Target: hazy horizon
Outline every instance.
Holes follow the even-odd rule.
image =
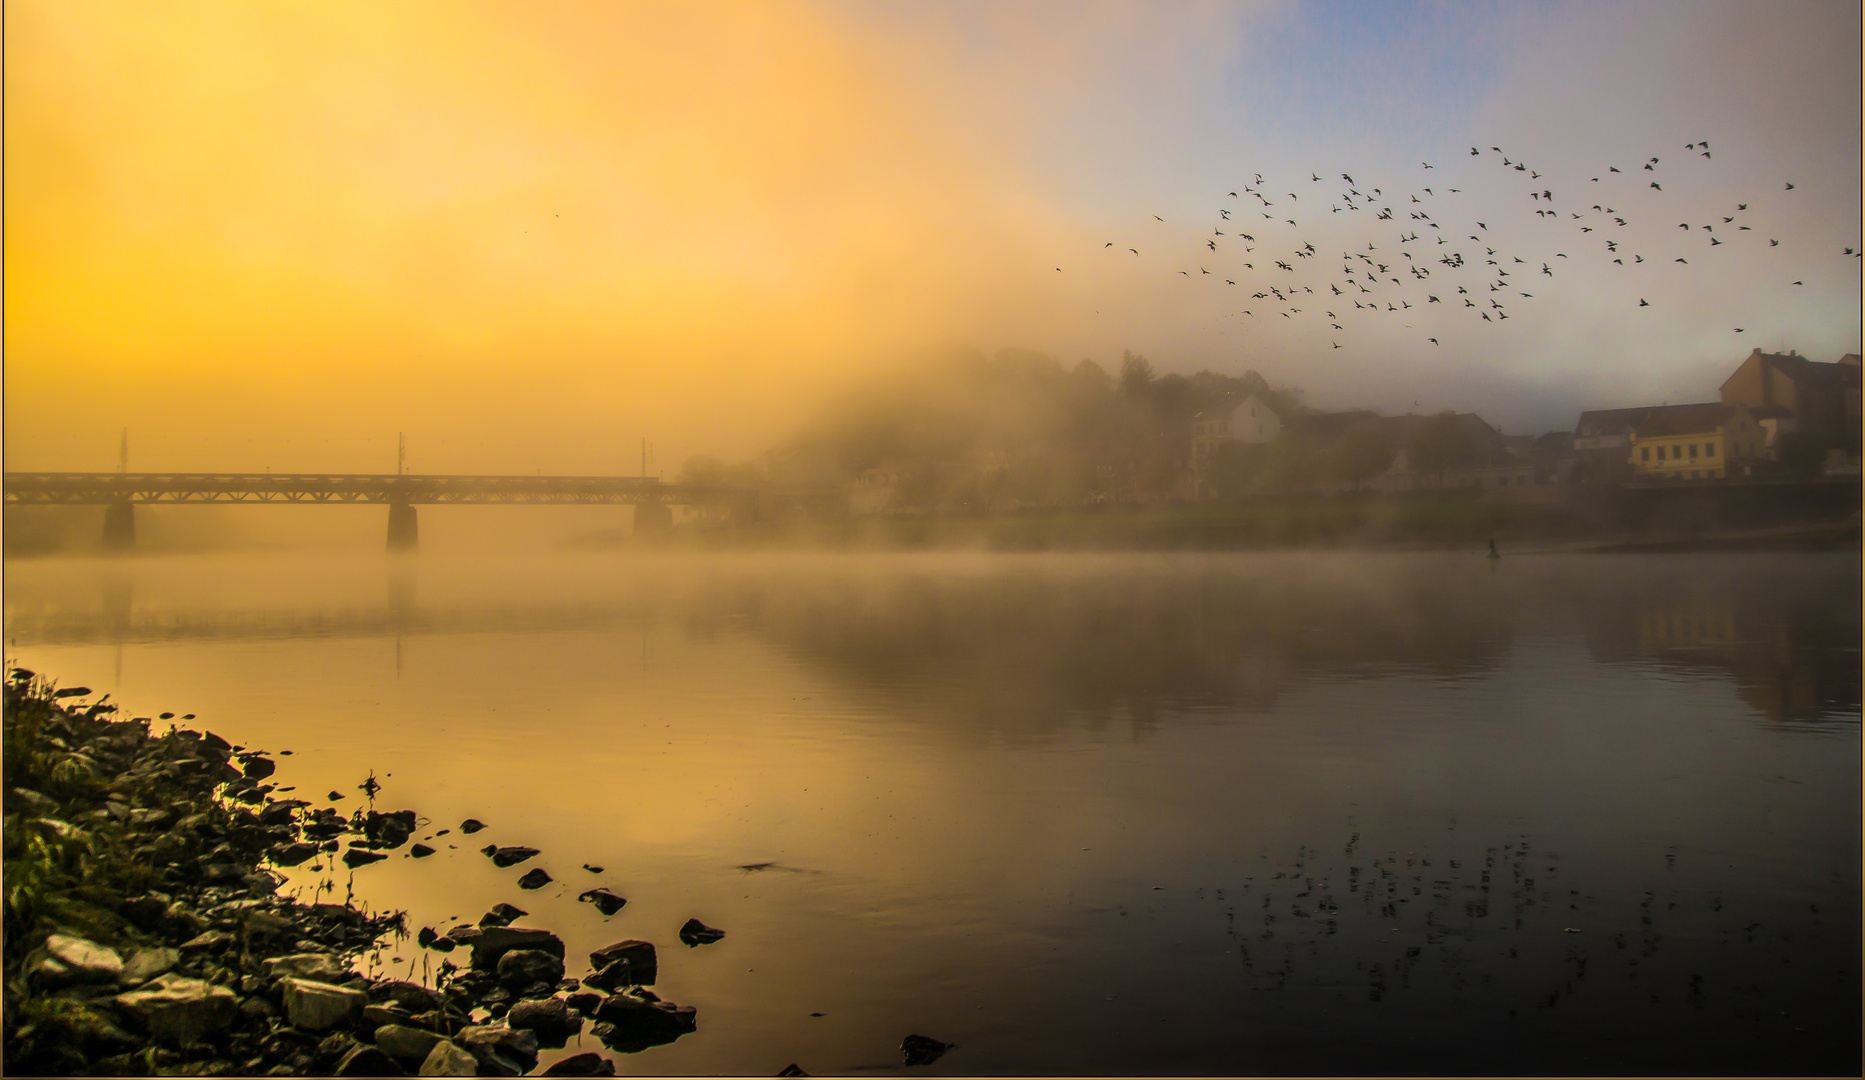
[[[694,454],[743,460],[791,437],[845,388],[946,346],[1017,347],[1116,370],[1123,350],[1146,354],[1160,373],[1256,371],[1319,408],[1475,411],[1513,434],[1568,429],[1580,409],[1713,398],[1723,377],[1755,346],[1829,361],[1860,348],[1859,246],[1860,16],[1855,6],[1719,4],[1046,6],[821,4],[514,8],[471,4],[237,8],[21,3],[6,7],[6,445],[8,469],[111,469],[127,427],[134,468],[392,472],[400,432],[414,472],[635,473],[645,436],[665,477]],[[1484,280],[1435,262],[1453,249],[1477,263],[1492,243],[1516,278],[1505,322],[1482,323],[1448,291]],[[1418,306],[1375,318],[1339,307],[1342,259],[1371,245],[1395,270],[1371,283]],[[1310,288],[1289,318],[1250,297],[1276,281]],[[1388,287],[1404,265],[1438,268],[1435,276]],[[1529,187],[1552,191],[1560,219],[1544,219]],[[1649,260],[1613,266],[1606,239]],[[1344,213],[1346,188],[1379,196]],[[1278,204],[1264,219],[1247,188]],[[1318,254],[1277,271],[1305,243]]]

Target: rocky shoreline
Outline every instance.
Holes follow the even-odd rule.
[[[586,1032],[608,1050],[631,1054],[696,1030],[696,1011],[655,996],[656,950],[648,941],[622,940],[590,954],[587,975],[566,979],[564,942],[547,929],[513,925],[525,912],[501,903],[476,924],[418,930],[417,944],[441,957],[431,984],[358,974],[351,961],[387,937],[408,935],[402,915],[279,895],[284,878],[269,867],[373,863],[398,848],[419,859],[433,850],[411,840],[418,819],[414,811],[314,809],[263,782],[276,768],[271,756],[180,726],[155,735],[151,718],[115,719],[116,707],[80,687],[63,689],[16,667],[4,682],[4,1067],[12,1075],[328,1075],[519,1076],[537,1069],[540,1049],[560,1049]],[[594,1050],[558,1059],[541,1076],[614,1076],[615,1061]],[[693,919],[679,933],[687,945],[710,944],[724,934]],[[536,851],[492,846],[484,852],[502,865],[522,862]],[[583,896],[606,911],[626,901],[599,888]]]

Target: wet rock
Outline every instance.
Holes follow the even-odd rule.
[[[342,860],[346,865],[353,868],[386,859],[388,856],[375,852],[362,850],[353,845],[345,853]]]
[[[404,1024],[411,1020],[410,1012],[391,1002],[384,1004],[366,1004],[362,1010],[360,1018],[360,1027],[364,1030],[372,1031],[385,1026]]]
[[[810,1075],[802,1069],[795,1063],[790,1063],[775,1076],[780,1077],[806,1077]]]
[[[531,928],[509,927],[487,927],[483,928],[464,928],[448,932],[456,941],[463,940],[462,934],[471,930],[472,967],[481,970],[495,970],[501,956],[514,949],[543,949],[562,958],[564,951],[563,942],[549,931]]]
[[[284,867],[293,867],[305,862],[316,854],[319,849],[317,844],[305,842],[296,842],[274,848],[269,856],[274,864]]]
[[[460,825],[460,829],[463,833],[470,834],[480,831],[487,827],[484,823],[476,819],[468,818]]]
[[[593,903],[604,916],[612,916],[626,905],[627,900],[605,888],[598,888],[586,891],[578,896],[578,901]]]
[[[368,812],[363,823],[364,835],[372,842],[392,850],[404,844],[416,828],[417,816],[411,809],[391,812]]]
[[[939,1059],[952,1045],[932,1038],[916,1034],[911,1034],[905,1037],[901,1046],[906,1066],[928,1065]]]
[[[419,1067],[439,1044],[446,1041],[444,1037],[436,1033],[401,1024],[390,1024],[376,1028],[373,1041],[382,1051],[398,1061]]]
[[[519,918],[525,916],[528,912],[506,903],[500,903],[488,911],[479,921],[479,927],[496,926],[505,926]]]
[[[251,780],[260,780],[270,776],[276,771],[276,763],[269,759],[255,755],[242,755],[242,773],[245,778]]]
[[[343,1077],[384,1077],[405,1076],[406,1072],[379,1048],[369,1045],[361,1045],[350,1050],[340,1059],[333,1071],[333,1075]]]
[[[171,970],[180,960],[180,953],[176,949],[164,947],[139,949],[123,967],[118,980],[125,985],[136,986]]]
[[[539,849],[522,846],[505,846],[489,845],[480,851],[489,857],[497,867],[506,868],[527,860],[539,854]]]
[[[478,1075],[477,1061],[472,1055],[452,1041],[444,1040],[435,1045],[420,1065],[417,1075],[424,1077],[453,1077]]]
[[[322,982],[338,982],[348,977],[350,973],[345,965],[336,957],[321,953],[299,953],[263,960],[263,966],[268,977],[281,978],[299,978]]]
[[[217,950],[235,942],[234,935],[225,931],[215,929],[205,931],[183,943],[180,947],[182,952]]]
[[[292,823],[299,809],[309,806],[308,801],[297,799],[286,799],[270,803],[258,815],[258,823],[268,828]]]
[[[547,872],[540,868],[533,868],[519,879],[517,883],[519,888],[529,890],[535,890],[549,883],[553,880]]]
[[[569,992],[565,1000],[567,1006],[585,1015],[592,1014],[605,995],[593,992],[576,990]]]
[[[332,802],[338,801],[347,797],[339,792],[332,790],[327,794],[326,798]]]
[[[300,978],[281,979],[282,998],[288,1020],[296,1027],[310,1031],[324,1031],[351,1022],[359,1017],[368,998],[361,990]]]
[[[421,1012],[438,1007],[442,1001],[442,995],[418,983],[406,980],[385,980],[374,984],[373,993],[386,998],[403,1009],[413,1012]]]
[[[657,961],[654,945],[648,942],[631,939],[609,945],[590,954],[589,960],[597,975],[584,980],[585,984],[598,989],[613,990],[625,985],[651,985],[656,981]],[[617,962],[629,965],[624,969],[615,969]]]
[[[417,943],[424,948],[442,952],[451,952],[457,944],[453,938],[439,934],[431,927],[423,927],[417,935]]]
[[[679,1006],[660,1000],[651,993],[637,988],[627,993],[609,996],[597,1009],[596,1019],[609,1026],[600,1036],[606,1046],[626,1052],[635,1052],[673,1041],[682,1035],[696,1030],[696,1010],[690,1006]]]
[[[417,859],[427,857],[435,853],[435,849],[425,844],[419,843],[415,843],[410,847],[409,852],[410,856]]]
[[[499,982],[509,989],[527,987],[535,983],[554,984],[564,976],[564,957],[542,949],[520,948],[506,952],[498,961],[496,967]]]
[[[581,1015],[571,1009],[563,999],[545,998],[538,1000],[522,1000],[512,1005],[505,1019],[511,1028],[531,1030],[536,1034],[541,1045],[554,1048],[562,1047],[567,1039],[581,1031],[583,1023]]]
[[[38,961],[26,964],[33,984],[48,989],[70,986],[115,983],[123,971],[123,962],[115,950],[84,938],[63,934],[51,934],[37,953]]]
[[[600,874],[604,872],[604,868],[600,866],[596,866],[589,864],[583,864],[582,868],[591,873]]]
[[[118,1011],[159,1041],[179,1045],[190,1045],[231,1025],[238,1014],[239,1001],[231,990],[200,980],[172,974],[160,975],[142,988],[117,995],[114,999]]]
[[[707,926],[698,920],[690,918],[679,930],[678,935],[681,941],[690,947],[717,942],[725,936],[725,931]]]
[[[586,1052],[559,1060],[544,1070],[540,1075],[547,1077],[607,1077],[616,1075],[616,1069],[613,1061],[593,1052]]]
[[[515,1030],[505,1024],[487,1024],[463,1028],[453,1039],[473,1057],[480,1067],[480,1075],[521,1075],[536,1066],[538,1043],[533,1032]]]

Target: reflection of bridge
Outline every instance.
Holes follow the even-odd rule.
[[[414,549],[417,539],[415,504],[524,504],[541,505],[631,504],[636,508],[636,531],[653,531],[672,525],[671,506],[733,506],[739,514],[755,513],[755,491],[720,486],[666,483],[645,477],[410,475],[406,474],[52,473],[5,473],[2,490],[7,505],[106,505],[104,533],[105,546],[125,549],[134,545],[134,503],[360,503],[389,505],[388,543],[391,549]]]

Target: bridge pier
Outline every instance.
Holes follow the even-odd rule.
[[[672,530],[673,520],[672,508],[663,502],[644,502],[635,503],[634,514],[633,534],[639,537],[664,535]]]
[[[418,549],[418,524],[414,506],[408,503],[390,503],[389,508],[387,547],[390,552],[412,552]]]
[[[107,503],[103,524],[102,545],[108,551],[126,552],[135,549],[135,529],[133,504],[127,501]]]

